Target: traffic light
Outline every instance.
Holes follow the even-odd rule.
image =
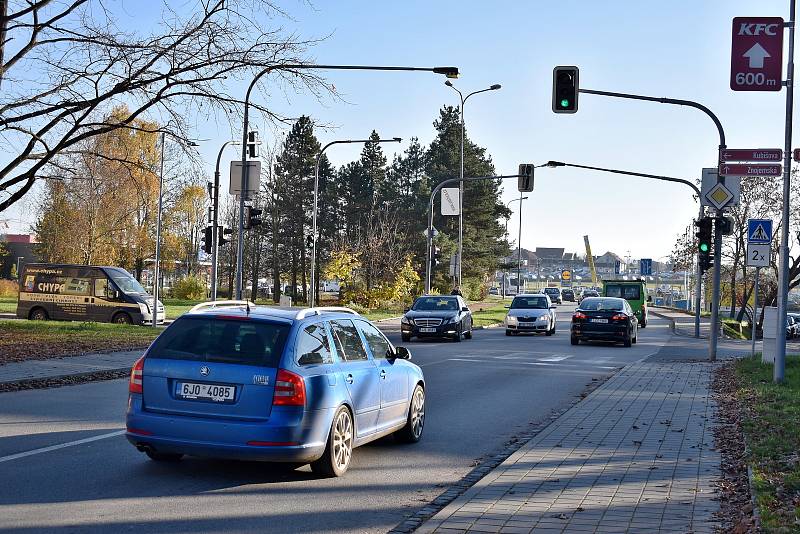
[[[440,247],[434,246],[432,250],[431,261],[431,266],[432,268],[437,266],[440,262],[441,251]]]
[[[246,206],[244,229],[250,229],[258,225],[262,224],[262,220],[260,217],[264,209],[256,208],[250,206]]]
[[[579,69],[575,66],[556,66],[553,71],[553,84],[552,107],[553,112],[558,113],[575,113],[578,108],[579,80]]]
[[[224,236],[228,236],[233,234],[233,229],[226,228],[220,225],[218,235],[218,246],[222,246],[226,243],[231,241],[227,238]]]
[[[213,226],[208,226],[204,229],[203,240],[203,249],[205,253],[209,254],[212,252],[213,236]]]
[[[716,221],[716,226],[719,231],[721,235],[732,235],[734,230],[734,219],[729,215],[724,215],[717,218]]]
[[[518,181],[518,192],[532,192],[534,188],[534,164],[519,164]]]
[[[714,256],[712,255],[713,239],[713,223],[714,219],[711,217],[703,217],[694,223],[698,228],[696,234],[698,241],[698,258],[699,264],[703,273],[709,269],[714,263]]]
[[[254,158],[258,157],[258,147],[260,143],[258,139],[258,131],[249,131],[247,137],[247,152],[249,158]]]

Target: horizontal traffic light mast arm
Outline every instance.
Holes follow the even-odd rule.
[[[726,142],[724,130],[720,121],[716,115],[708,108],[700,103],[688,100],[668,98],[669,97],[653,97],[641,95],[604,91],[588,89],[579,89],[580,93],[590,94],[613,97],[647,101],[691,107],[702,111],[711,118],[718,130],[720,141],[720,148],[726,148]]]
[[[603,168],[576,164],[567,163],[556,161],[550,161],[548,166],[554,167],[559,166],[563,166],[579,168],[583,169],[600,171],[618,174],[641,177],[684,184],[691,188],[700,199],[701,191],[695,184],[688,180],[665,176],[614,169]]]

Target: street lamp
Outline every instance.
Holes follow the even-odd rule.
[[[308,303],[312,308],[315,304],[316,290],[317,285],[316,280],[316,253],[317,231],[318,199],[319,165],[323,154],[331,145],[340,144],[365,143],[372,141],[369,139],[364,140],[340,140],[332,141],[325,145],[319,152],[316,158],[315,167],[313,197],[312,226],[312,251],[310,281],[311,288]],[[399,142],[403,140],[399,137],[395,137],[391,139],[378,139],[375,143]]]
[[[521,211],[521,201],[529,198],[526,196],[520,196],[522,197],[513,199],[506,203],[509,210],[510,208],[510,204],[516,201],[520,201],[520,213]],[[521,223],[520,225],[518,236],[518,257],[521,257],[521,250],[520,246],[521,238]],[[508,235],[508,224],[510,217],[506,219],[506,235]],[[505,296],[505,282],[504,280],[503,295],[503,299]],[[519,271],[518,273],[518,288],[517,292],[519,295]],[[517,269],[519,270],[519,264]]]
[[[444,84],[458,93],[461,103],[460,109],[461,121],[460,161],[460,175],[461,182],[459,182],[459,224],[456,277],[459,288],[462,283],[462,269],[463,237],[464,183],[464,145],[465,135],[464,106],[468,98],[473,95],[489,91],[498,90],[501,88],[501,84],[493,84],[488,88],[472,92],[465,96],[447,79]]]
[[[353,70],[386,71],[424,71],[444,75],[448,78],[457,78],[459,74],[458,67],[420,67],[386,66],[338,65],[289,64],[284,65],[273,65],[265,68],[255,75],[248,87],[244,101],[242,139],[242,193],[240,197],[238,231],[236,279],[236,298],[241,300],[242,294],[243,262],[243,234],[244,228],[243,223],[245,207],[245,199],[248,188],[247,145],[249,114],[249,104],[251,92],[260,78],[278,68],[286,70],[312,69],[319,70]]]
[[[225,142],[220,149],[218,155],[215,168],[213,192],[212,202],[213,206],[212,235],[212,259],[211,282],[212,287],[211,296],[212,301],[217,300],[217,279],[218,249],[218,221],[219,199],[220,165],[221,158],[224,150],[228,145],[238,145],[242,142],[235,140],[231,140]]]
[[[154,280],[152,316],[152,327],[157,326],[160,267],[161,239],[162,212],[163,204],[163,185],[164,163],[164,156],[165,136],[167,132],[162,131],[161,134],[159,186],[158,201],[156,243],[156,247],[154,271]],[[182,141],[188,146],[200,146],[195,142],[190,140],[179,138],[173,134],[170,135]]]

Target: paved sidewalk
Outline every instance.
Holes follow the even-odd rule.
[[[654,307],[649,308],[651,314],[673,321],[675,326],[675,333],[687,336],[694,337],[694,326],[695,316],[684,312],[673,310],[669,308]],[[708,338],[710,330],[710,317],[701,317],[700,330],[700,334],[701,338]]]
[[[103,371],[129,370],[137,358],[143,354],[144,349],[128,351],[121,351],[109,353],[100,353],[41,360],[31,360],[20,362],[13,362],[0,366],[0,384],[28,380],[49,379],[80,375]]]
[[[522,533],[535,532],[712,532],[717,526],[713,513],[719,509],[712,483],[719,475],[720,455],[713,448],[712,427],[715,423],[715,404],[709,394],[712,364],[668,361],[645,361],[628,366],[559,418],[469,490],[416,530],[423,533],[484,532]]]

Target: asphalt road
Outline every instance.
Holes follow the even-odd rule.
[[[630,348],[602,344],[570,346],[567,321],[574,305],[560,306],[557,335],[506,337],[501,328],[476,331],[473,339],[459,343],[430,341],[408,343],[427,380],[427,414],[423,440],[416,445],[399,445],[389,438],[356,449],[349,473],[338,479],[321,479],[312,474],[307,466],[292,472],[270,464],[188,458],[177,464],[156,464],[137,451],[122,437],[127,389],[126,381],[109,381],[62,388],[0,394],[0,530],[4,532],[117,532],[135,528],[149,532],[210,532],[256,530],[274,532],[386,532],[468,473],[480,458],[502,447],[513,436],[575,402],[592,379],[609,375],[622,366],[657,352],[670,337],[666,322],[652,317],[648,327],[640,331],[638,344]],[[393,342],[400,344],[398,328],[387,327]]]

